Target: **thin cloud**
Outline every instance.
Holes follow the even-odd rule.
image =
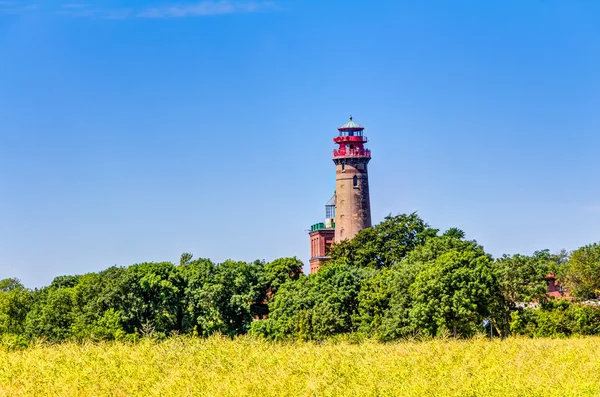
[[[239,2],[221,1],[217,2],[209,1],[205,1],[194,4],[174,5],[159,7],[148,8],[134,15],[139,18],[173,18],[192,17],[218,15],[236,13],[249,13],[271,8],[274,4],[270,2]]]
[[[62,4],[60,7],[63,9],[82,9],[90,6],[88,5],[90,4],[78,3],[70,3],[68,4]]]
[[[169,19],[231,14],[238,13],[251,13],[275,8],[274,3],[270,1],[259,1],[255,0],[241,1],[222,0],[216,1],[204,0],[199,2],[189,3],[175,3],[154,7],[122,8],[100,8],[92,4],[87,3],[71,2],[58,4],[53,8],[43,7],[48,11],[56,15],[83,18],[108,19],[149,18],[162,18]],[[38,5],[8,0],[0,0],[0,13],[7,14],[19,14],[36,10],[41,11]]]
[[[74,17],[77,18],[85,18],[108,19],[125,19],[131,17],[134,13],[134,9],[106,9],[108,10],[88,8],[87,5],[79,7],[72,6],[68,7],[63,6],[62,9],[55,12],[57,15]]]
[[[22,14],[34,11],[39,10],[39,5],[35,4],[29,4],[20,2],[4,1],[0,1],[0,14]]]

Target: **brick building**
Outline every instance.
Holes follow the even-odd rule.
[[[546,283],[547,281],[548,289],[547,294],[552,297],[558,299],[573,299],[567,290],[563,288],[563,286],[558,283],[554,273],[552,272],[545,277]]]

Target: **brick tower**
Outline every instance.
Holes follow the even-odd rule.
[[[332,243],[352,238],[361,230],[371,226],[371,219],[367,164],[370,160],[370,150],[363,148],[368,139],[363,136],[363,127],[355,123],[350,116],[349,122],[338,128],[339,134],[333,141],[340,146],[333,153],[333,160],[336,165],[336,192],[326,205],[326,216],[325,222],[312,225],[309,233],[311,245],[310,273],[316,273],[329,258],[329,250]]]
[[[333,160],[336,165],[336,195],[335,242],[353,238],[361,230],[371,226],[371,216],[368,177],[368,170],[367,166],[371,158],[370,150],[363,148],[368,139],[363,135],[364,127],[357,124],[350,118],[349,122],[338,128],[339,134],[333,141],[340,146],[333,153]]]

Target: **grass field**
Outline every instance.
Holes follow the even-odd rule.
[[[145,341],[135,344],[120,343],[40,345],[21,351],[0,351],[0,395],[21,396],[544,396],[600,396],[600,338],[561,339],[512,339],[492,342],[482,339],[466,341],[440,340],[386,344],[367,342],[359,344],[337,343],[269,343],[242,337],[233,341],[217,337],[209,339],[174,338],[161,342]]]

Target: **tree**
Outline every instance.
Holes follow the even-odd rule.
[[[133,265],[127,268],[122,281],[124,293],[123,304],[123,322],[124,328],[127,333],[141,332],[142,330],[151,328],[157,335],[162,336],[166,335],[173,331],[181,332],[183,321],[183,309],[182,305],[185,285],[180,272],[176,266],[169,262],[145,263]]]
[[[18,335],[24,332],[26,318],[27,314],[30,309],[33,302],[33,298],[31,292],[22,285],[19,280],[12,278],[8,279],[0,280],[0,334],[11,334]]]
[[[464,252],[471,252],[478,256],[486,256],[483,248],[473,241],[463,241],[463,233],[445,233],[444,235],[427,239],[424,244],[416,246],[413,250],[407,253],[404,259],[395,264],[390,269],[384,269],[372,278],[366,280],[359,294],[359,313],[356,317],[360,330],[381,340],[389,341],[419,333],[421,325],[410,315],[415,303],[414,297],[411,293],[411,288],[420,273],[432,267],[438,258],[449,251]]]
[[[408,215],[387,216],[384,221],[373,227],[361,230],[353,239],[343,241],[332,246],[331,255],[332,260],[351,264],[362,267],[380,268],[389,267],[403,259],[414,248],[425,243],[428,238],[435,237],[438,230],[430,227],[415,213]]]
[[[515,255],[511,256],[505,255],[495,261],[494,266],[498,280],[502,299],[498,308],[501,312],[500,317],[502,323],[500,326],[502,336],[507,336],[510,330],[511,314],[516,308],[516,304],[522,302],[543,302],[547,300],[547,283],[545,279],[549,272],[552,266],[553,258],[547,250],[534,252],[533,256]]]
[[[73,312],[72,287],[59,287],[49,286],[40,291],[35,303],[26,318],[25,331],[28,337],[37,338],[44,338],[52,342],[60,342],[72,337]]]
[[[213,294],[215,289],[212,286],[215,275],[217,271],[216,266],[213,262],[208,259],[198,259],[185,264],[180,267],[181,274],[185,281],[184,300],[183,299],[184,317],[182,327],[182,332],[190,333],[194,332],[199,335],[206,336],[215,332],[223,327],[220,313],[214,302]]]
[[[389,315],[390,305],[390,301],[394,294],[395,280],[398,272],[389,268],[385,268],[375,273],[372,277],[364,278],[357,298],[358,302],[357,313],[352,319],[358,331],[367,335],[373,335],[384,339],[382,330],[384,322]],[[401,327],[401,321],[406,317],[400,316],[399,321],[394,323],[394,328]],[[404,289],[405,293],[408,290]]]
[[[444,231],[443,236],[451,237],[456,239],[461,240],[465,238],[465,234],[462,230],[455,227],[452,227],[445,232]]]
[[[263,279],[262,281],[267,291],[267,294],[269,298],[273,296],[282,285],[287,282],[297,280],[302,274],[303,263],[295,257],[291,258],[280,258],[264,265],[264,270]]]
[[[70,339],[81,340],[100,340],[115,339],[125,335],[124,323],[127,319],[124,314],[125,308],[134,309],[126,299],[130,291],[127,289],[126,270],[118,267],[112,267],[104,271],[77,276],[64,276],[58,277],[47,287],[33,293],[31,309],[26,316],[25,333],[32,338],[43,338],[55,342],[59,342]]]
[[[301,278],[294,282],[289,282],[282,285],[269,305],[269,319],[253,322],[251,332],[273,339],[295,338],[305,340],[317,340],[343,333],[348,333],[356,330],[353,321],[353,317],[357,312],[360,287],[363,280],[373,274],[374,270],[365,269],[343,263],[331,262],[316,274]]]
[[[228,260],[218,265],[213,286],[214,286],[213,302],[217,305],[223,322],[220,331],[228,336],[232,336],[245,333],[247,332],[254,316],[253,309],[253,305],[259,298],[262,292],[263,287],[260,281],[262,277],[263,268],[262,264],[256,263],[251,264],[244,262]]]
[[[564,276],[565,285],[569,288],[570,293],[574,296],[586,299],[593,298],[597,298],[600,294],[600,244],[594,243],[580,248],[572,252],[567,263]]]
[[[180,266],[183,266],[188,264],[192,261],[193,257],[193,254],[189,253],[183,253],[180,258]]]
[[[125,298],[129,291],[127,287],[130,280],[126,279],[127,269],[114,266],[98,273],[91,273],[80,276],[77,284],[72,287],[73,313],[73,323],[71,327],[73,337],[79,340],[89,339],[94,340],[108,340],[117,339],[125,335],[124,323],[128,309]]]
[[[255,314],[256,304],[264,294],[264,287],[261,282],[263,277],[264,265],[260,262],[250,263],[233,261],[229,260],[217,265],[206,259],[202,259],[187,264],[182,269],[187,286],[185,292],[186,330],[194,329],[198,335],[206,336],[217,332],[230,336],[246,333]]]
[[[414,303],[409,312],[410,317],[414,325],[428,335],[438,335],[448,330],[455,336],[469,336],[474,334],[482,320],[491,314],[490,307],[494,307],[499,296],[499,288],[490,257],[480,252],[475,246],[474,249],[466,250],[451,249],[433,261],[428,263],[418,275],[409,289],[411,297]]]

